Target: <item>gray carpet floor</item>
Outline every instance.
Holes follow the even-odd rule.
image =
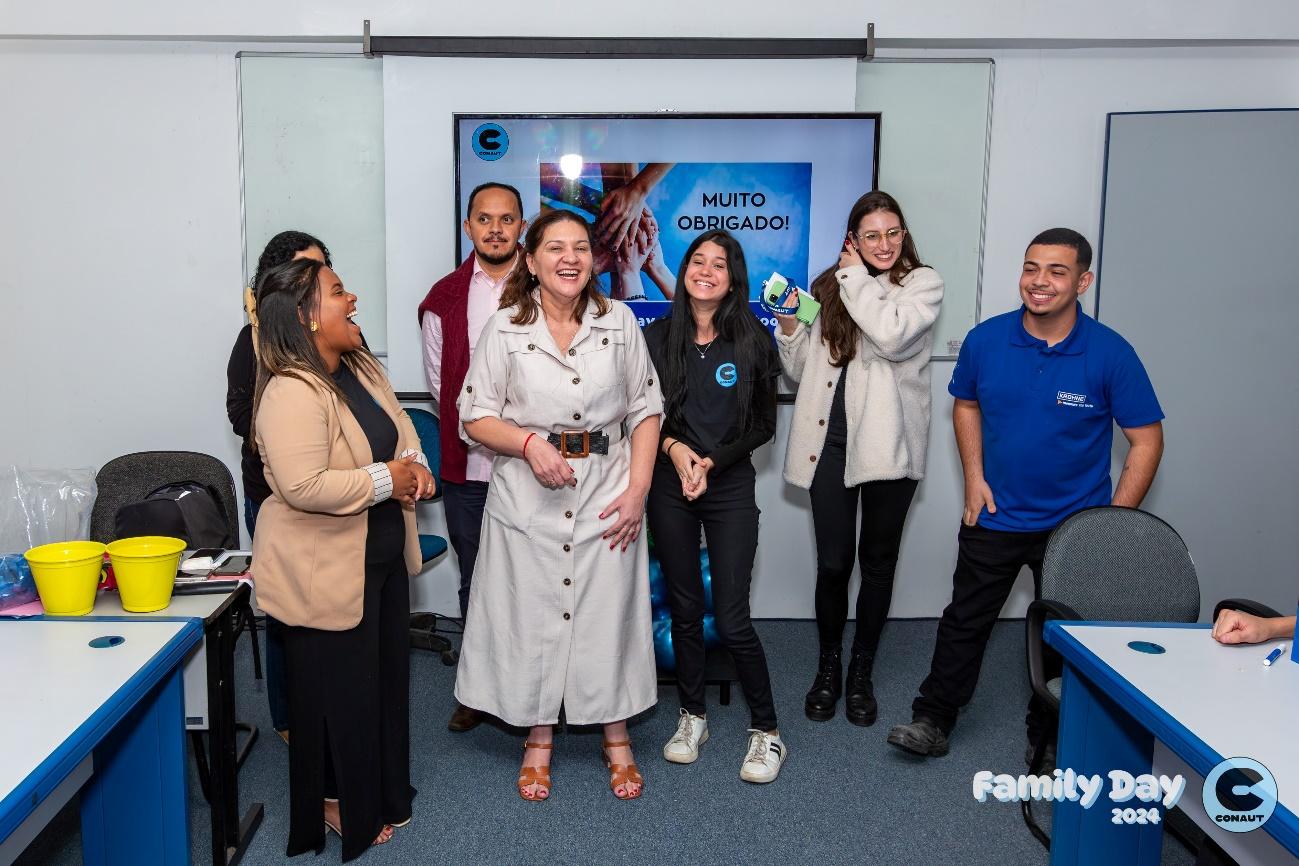
[[[412,781],[418,790],[413,821],[386,846],[373,848],[358,861],[365,864],[446,863],[520,864],[629,862],[701,864],[940,864],[1048,863],[1048,853],[1027,833],[1017,804],[978,803],[970,793],[976,771],[1023,773],[1024,713],[1028,697],[1021,621],[1001,622],[994,631],[977,693],[954,733],[948,757],[916,760],[885,744],[889,726],[910,720],[910,702],[928,667],[937,623],[926,620],[889,622],[875,671],[881,719],[871,728],[854,727],[841,716],[821,724],[805,719],[801,704],[816,664],[816,626],[805,621],[763,621],[758,626],[769,659],[780,724],[790,755],[777,782],[762,787],[738,779],[749,716],[737,686],[730,706],[718,706],[716,688],[709,688],[710,739],[693,766],[668,765],[659,750],[675,728],[677,708],[675,689],[663,687],[658,706],[633,721],[631,732],[647,787],[639,801],[618,802],[608,788],[597,729],[570,730],[558,738],[553,761],[554,788],[548,803],[526,803],[514,792],[522,736],[487,724],[461,735],[447,732],[454,673],[431,652],[412,651]],[[238,662],[238,717],[260,726],[262,733],[239,777],[242,803],[265,802],[265,820],[245,856],[244,864],[286,863],[288,749],[271,731],[262,682],[253,681],[249,642],[243,639]],[[82,862],[75,799],[18,860],[22,866],[59,866]],[[191,762],[191,835],[194,864],[210,863],[208,813],[195,781]],[[1192,864],[1195,856],[1165,833],[1163,864]],[[339,862],[339,841],[331,834],[323,862]]]

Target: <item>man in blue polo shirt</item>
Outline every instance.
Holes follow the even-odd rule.
[[[972,698],[990,632],[1022,567],[1028,565],[1038,582],[1047,536],[1063,519],[1084,508],[1109,504],[1138,507],[1149,489],[1163,452],[1162,412],[1146,372],[1132,347],[1119,334],[1083,314],[1078,299],[1093,282],[1089,241],[1072,229],[1056,228],[1039,233],[1026,250],[1019,286],[1023,307],[980,324],[966,336],[948,388],[954,399],[953,421],[965,477],[965,498],[952,600],[941,617],[930,672],[913,704],[913,722],[892,728],[887,742],[917,755],[944,756],[959,710]],[[1129,452],[1116,488],[1111,496],[1111,449],[1115,422],[1129,441]],[[1033,700],[1028,715],[1030,750],[1040,736],[1053,737],[1052,721]]]

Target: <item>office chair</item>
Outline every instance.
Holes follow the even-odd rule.
[[[1215,606],[1212,621],[1216,622],[1218,615],[1224,610],[1234,610],[1264,618],[1279,617],[1283,615],[1269,606],[1249,599],[1233,598],[1227,598],[1219,601]]]
[[[458,654],[445,634],[459,631],[439,627],[439,622],[458,623],[456,619],[431,612],[415,612],[410,615],[409,629],[411,646],[439,653],[444,665],[452,666],[458,661]],[[429,463],[431,472],[440,481],[433,501],[441,500],[442,494],[440,475],[440,428],[438,419],[430,411],[408,407],[407,412],[418,434],[422,449]],[[422,559],[425,567],[448,550],[448,541],[440,536],[429,534],[419,534]]]
[[[1195,622],[1199,617],[1200,593],[1195,567],[1185,543],[1173,528],[1159,518],[1135,508],[1104,506],[1082,510],[1063,521],[1051,534],[1044,553],[1039,599],[1031,603],[1025,620],[1029,678],[1034,693],[1058,718],[1062,678],[1048,672],[1048,662],[1057,670],[1060,658],[1042,640],[1047,620],[1071,620],[1137,622]],[[1049,850],[1050,838],[1033,819],[1030,801],[1020,803],[1024,819],[1031,833]],[[1035,773],[1043,759],[1049,738],[1040,736],[1028,772]]]
[[[115,523],[117,511],[124,505],[144,500],[151,491],[168,484],[190,481],[204,484],[216,493],[225,523],[227,538],[239,539],[239,514],[233,477],[224,463],[211,455],[187,451],[149,451],[124,455],[107,462],[96,474],[97,495],[91,512],[90,535],[92,540],[106,543],[115,540]],[[247,629],[252,644],[255,679],[263,679],[260,652],[253,606],[249,603],[241,606],[236,615],[235,636]],[[209,775],[202,732],[195,730],[191,734],[201,786],[206,798],[209,790]],[[258,727],[244,722],[235,722],[235,729],[248,735],[236,757],[236,766],[242,766],[258,737]]]

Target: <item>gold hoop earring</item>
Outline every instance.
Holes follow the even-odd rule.
[[[318,331],[319,326],[317,322],[313,320],[310,323],[310,331],[314,333]]]

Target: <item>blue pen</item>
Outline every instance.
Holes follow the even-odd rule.
[[[1283,643],[1279,645],[1268,654],[1263,661],[1263,666],[1271,666],[1275,661],[1279,659],[1286,648],[1286,644]]]

